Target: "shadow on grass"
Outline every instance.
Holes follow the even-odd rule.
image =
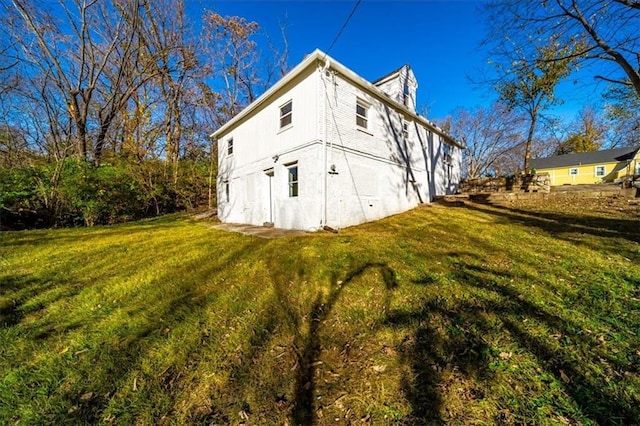
[[[201,343],[199,336],[188,336],[179,342],[182,346],[171,349],[185,355],[172,360],[164,371],[156,371],[150,375],[143,372],[145,363],[162,363],[154,353],[170,339],[172,331],[186,321],[198,324],[210,314],[204,307],[217,295],[207,284],[207,277],[216,277],[241,258],[262,245],[262,240],[245,239],[232,248],[211,258],[210,253],[183,263],[161,275],[152,275],[153,282],[132,284],[142,286],[149,297],[145,300],[139,299],[136,293],[127,294],[123,300],[101,300],[110,290],[102,287],[102,276],[94,276],[92,281],[78,284],[54,276],[46,280],[14,276],[3,279],[0,298],[18,302],[0,305],[1,321],[8,327],[14,327],[26,340],[39,341],[42,346],[41,353],[24,353],[21,359],[12,359],[7,365],[11,370],[20,371],[23,360],[40,372],[25,377],[24,381],[15,384],[16,405],[32,400],[26,411],[34,418],[21,419],[23,412],[17,409],[10,413],[0,409],[0,419],[49,424],[95,424],[112,421],[134,423],[145,410],[135,405],[152,405],[156,420],[169,411],[179,395],[175,388],[186,368],[196,366]],[[158,401],[144,400],[144,393],[154,388],[165,397]],[[99,296],[89,298],[75,297],[82,290],[93,288]],[[57,301],[59,306],[27,319],[24,315],[56,305]],[[41,368],[55,358],[55,368]],[[134,373],[139,381],[139,390],[133,382]],[[73,331],[81,331],[70,338],[65,335]],[[24,395],[36,391],[30,398]],[[5,391],[11,392],[8,384]],[[33,302],[42,299],[42,303]]]
[[[392,291],[397,285],[395,272],[385,263],[369,262],[350,268],[344,274],[335,270],[331,271],[328,286],[320,288],[315,284],[308,283],[316,292],[311,300],[297,293],[310,281],[313,272],[308,270],[304,258],[295,256],[284,259],[275,256],[266,258],[273,292],[270,298],[261,309],[262,313],[252,324],[248,345],[231,365],[230,381],[223,404],[231,406],[247,415],[255,415],[259,422],[276,422],[274,418],[259,418],[266,411],[285,411],[294,425],[312,425],[316,423],[316,369],[323,350],[323,326],[340,300],[343,290],[368,271],[376,270],[381,274],[386,296],[385,304],[389,305]],[[276,371],[270,373],[279,376],[273,381],[262,382],[255,374],[264,367],[259,364],[269,349],[272,338],[290,334],[294,366],[290,369],[278,366]],[[198,423],[231,423],[227,409],[213,409],[211,413],[193,418]],[[253,407],[248,401],[260,402],[270,407]],[[261,400],[255,400],[256,387],[260,387]],[[293,374],[291,381],[287,375],[291,370]]]
[[[54,276],[40,277],[17,275],[9,275],[0,278],[0,327],[11,327],[20,323],[25,315],[34,313],[63,298],[75,296],[82,288],[77,285],[70,285],[66,280]],[[40,300],[37,302],[32,301],[37,295]]]
[[[323,325],[331,313],[343,290],[354,280],[361,276],[369,269],[379,269],[386,289],[387,300],[386,305],[388,306],[390,297],[389,292],[397,287],[395,272],[385,263],[367,263],[366,264],[350,269],[342,280],[338,280],[338,274],[334,272],[331,278],[328,295],[325,297],[322,293],[318,293],[307,316],[307,334],[303,333],[299,328],[295,336],[294,346],[298,368],[296,376],[292,414],[291,418],[294,424],[302,424],[307,425],[314,424],[316,418],[314,401],[315,379],[315,367],[322,350],[321,334]],[[286,281],[274,280],[276,288],[283,285]],[[280,289],[276,293],[283,293]]]
[[[19,231],[7,231],[0,233],[0,238],[2,242],[2,248],[8,249],[14,247],[19,248],[20,246],[54,244],[58,245],[67,244],[74,244],[81,240],[85,244],[94,241],[101,241],[106,237],[117,237],[123,235],[129,236],[133,233],[143,233],[147,235],[150,232],[164,231],[184,226],[184,222],[176,219],[174,214],[165,216],[132,222],[113,225],[103,225],[92,227],[83,227],[56,229],[57,228]]]
[[[473,405],[483,399],[493,379],[496,362],[500,363],[500,349],[490,346],[491,338],[508,332],[509,339],[526,353],[531,354],[546,373],[551,375],[573,401],[549,401],[554,416],[563,416],[577,420],[587,418],[603,424],[634,424],[640,416],[640,402],[619,383],[617,388],[611,386],[628,374],[637,375],[637,367],[640,357],[635,351],[635,345],[620,344],[614,351],[604,346],[591,332],[569,317],[573,308],[588,315],[593,298],[578,299],[577,303],[586,306],[572,306],[556,313],[543,302],[532,302],[527,294],[501,282],[528,280],[528,278],[491,268],[473,253],[453,253],[457,263],[447,276],[465,288],[463,294],[453,298],[449,295],[435,296],[413,309],[398,308],[389,314],[383,325],[390,327],[411,330],[410,336],[398,348],[401,363],[410,367],[411,374],[402,379],[402,388],[412,407],[412,415],[406,420],[410,424],[441,424],[453,419],[443,417],[444,399],[463,380],[464,400]],[[509,421],[536,422],[536,411],[524,403],[515,410],[494,413],[493,421],[500,424]],[[615,331],[635,341],[633,317],[625,321],[618,319]],[[415,280],[413,284],[421,286],[437,285],[437,280],[428,274]],[[638,312],[638,304],[622,302],[621,311]],[[465,422],[475,419],[454,417],[455,421]],[[458,414],[467,415],[465,407],[459,407]],[[476,245],[481,248],[484,242],[478,238]],[[454,407],[446,407],[448,411],[456,412]],[[598,318],[606,323],[608,318]],[[544,418],[537,421],[551,421]]]
[[[481,312],[469,310],[467,307],[445,308],[437,298],[426,303],[418,309],[408,311],[399,309],[392,312],[387,317],[384,325],[395,329],[408,327],[414,329],[412,336],[406,339],[398,349],[400,363],[410,366],[411,374],[405,374],[401,380],[401,387],[413,410],[404,423],[413,425],[434,424],[443,424],[447,422],[442,416],[445,394],[455,388],[454,376],[459,376],[479,383],[490,379],[491,373],[488,367],[490,360],[490,348],[484,340],[482,330],[482,316],[474,317]],[[481,386],[465,389],[469,401],[482,399],[485,393]]]
[[[593,235],[598,237],[615,238],[621,238],[636,243],[640,243],[640,221],[632,219],[619,219],[591,216],[534,211],[512,208],[502,205],[488,205],[472,203],[465,203],[465,207],[470,210],[487,213],[501,217],[511,222],[523,224],[527,226],[539,228],[555,237],[573,242],[577,242],[566,235],[572,233]],[[603,246],[595,246],[591,248],[601,251]]]

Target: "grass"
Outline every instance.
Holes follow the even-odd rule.
[[[107,227],[2,233],[0,240],[0,423],[39,424],[93,423],[114,424],[340,424],[362,422],[373,424],[535,424],[628,424],[640,417],[640,217],[632,213],[563,212],[561,208],[502,207],[468,204],[463,207],[431,206],[340,232],[270,240],[215,230],[210,223],[177,216]]]

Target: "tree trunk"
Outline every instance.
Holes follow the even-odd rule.
[[[529,128],[526,142],[525,146],[524,163],[524,173],[528,174],[530,170],[531,150],[532,142],[536,124],[537,120],[537,111],[534,111],[531,115],[531,122]]]
[[[208,204],[210,210],[214,207],[214,193],[213,189],[214,177],[217,171],[217,147],[215,142],[211,140],[210,149],[210,157],[209,174],[209,178],[208,185],[209,183],[208,194]]]

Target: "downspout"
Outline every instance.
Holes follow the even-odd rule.
[[[327,215],[328,193],[328,176],[327,153],[327,141],[328,133],[327,126],[328,94],[326,88],[326,83],[325,79],[326,73],[330,66],[330,62],[327,58],[324,67],[320,69],[323,92],[323,131],[322,144],[323,166],[322,200],[321,221],[321,227],[327,226]]]

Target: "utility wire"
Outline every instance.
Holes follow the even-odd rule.
[[[349,22],[352,17],[356,11],[362,0],[357,0],[353,8],[344,23],[334,39],[325,53],[325,58],[327,54],[328,55],[332,48],[338,40],[342,34]]]

